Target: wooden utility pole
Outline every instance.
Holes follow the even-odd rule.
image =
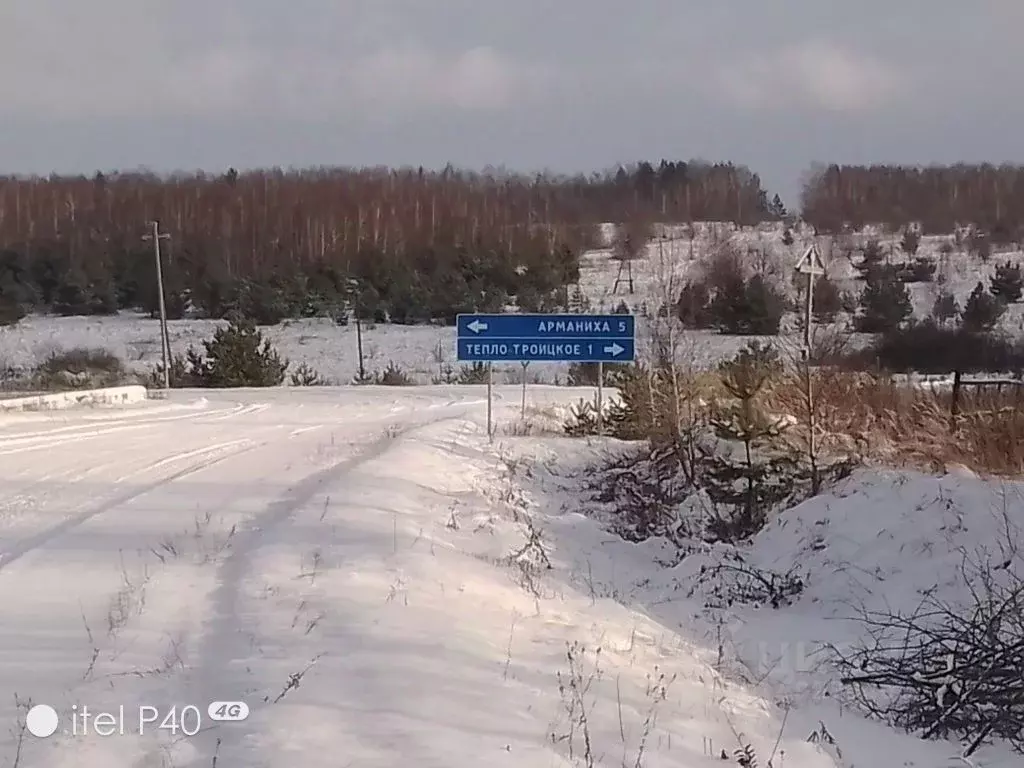
[[[361,281],[355,278],[350,278],[347,283],[348,287],[348,298],[350,306],[346,311],[351,311],[352,316],[355,321],[357,341],[357,348],[359,372],[358,374],[360,383],[365,383],[366,379],[366,374],[364,360],[362,337],[362,329],[358,306],[358,295],[362,288]]]
[[[359,379],[361,383],[366,381],[366,374],[364,362],[361,321],[357,312],[353,312],[356,326],[357,340],[357,347],[359,371]]]
[[[143,240],[152,240],[154,244],[154,252],[161,330],[161,346],[163,369],[163,389],[170,389],[170,345],[164,288],[160,240],[170,239],[170,234],[159,232],[159,223],[154,220],[151,224],[152,230],[151,234],[143,236]]]

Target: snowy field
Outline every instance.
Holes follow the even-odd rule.
[[[15,727],[0,734],[0,761],[18,768],[376,766],[559,768],[573,766],[694,768],[732,764],[741,741],[776,768],[941,768],[961,764],[955,743],[925,743],[863,720],[840,705],[828,679],[805,658],[814,641],[852,642],[859,628],[843,618],[851,600],[909,602],[951,568],[957,546],[991,541],[1007,519],[1021,521],[1020,487],[989,485],[973,477],[863,472],[831,493],[792,509],[756,538],[750,560],[780,569],[798,563],[806,572],[808,592],[789,609],[709,610],[696,585],[697,559],[666,568],[664,545],[629,545],[606,533],[581,502],[573,480],[603,448],[597,441],[511,436],[519,414],[519,389],[498,388],[494,445],[487,441],[482,387],[365,388],[171,392],[169,399],[126,409],[7,415],[0,419],[0,594],[5,616],[0,634],[0,720]],[[593,391],[537,387],[528,390],[535,425],[557,428],[565,405]],[[30,707],[42,703],[59,713],[54,735],[40,739],[17,727]],[[244,700],[250,712],[243,722],[213,722],[208,704]],[[121,712],[125,735],[97,735],[96,714]],[[1022,764],[999,749],[986,749],[974,765],[1001,768]],[[139,732],[139,707],[158,717]]]
[[[777,285],[794,296],[793,269],[801,253],[815,238],[798,232],[793,246],[783,244],[781,226],[735,229],[726,224],[698,223],[693,242],[678,227],[667,230],[668,239],[651,241],[644,256],[633,263],[633,293],[608,249],[587,252],[582,259],[579,288],[593,312],[611,311],[623,300],[634,314],[645,307],[651,315],[670,298],[673,302],[685,281],[700,278],[710,253],[727,241],[757,269],[764,271]],[[28,317],[14,327],[0,329],[0,367],[32,367],[54,350],[84,347],[108,349],[140,372],[149,372],[160,360],[159,322],[146,317],[124,314],[117,317],[80,318]],[[368,372],[382,371],[393,361],[421,384],[443,379],[445,366],[458,370],[454,328],[380,325],[363,329],[364,366]],[[341,327],[328,320],[297,320],[262,329],[282,354],[296,366],[305,362],[331,383],[348,384],[360,369],[355,325]],[[934,259],[946,281],[909,285],[917,318],[927,317],[940,289],[949,289],[962,306],[979,279],[987,284],[997,262],[1024,262],[1022,252],[995,253],[987,266],[960,252],[946,258],[940,252],[946,237],[923,237],[917,254]],[[863,287],[842,251],[876,237],[884,249],[897,249],[898,239],[867,230],[856,235],[817,239],[830,275],[842,290],[856,294]],[[751,339],[708,332],[686,332],[681,351],[696,368],[708,367],[740,350]],[[211,338],[218,322],[192,319],[169,322],[173,351],[182,356],[190,345],[201,350],[201,341]],[[532,364],[525,370],[528,382],[564,383],[567,369],[563,364]],[[1024,330],[1024,304],[1011,305],[1002,321],[1002,327],[1015,333]],[[520,364],[495,365],[496,380],[515,384],[525,375]],[[796,348],[801,344],[792,313],[784,323],[785,334],[774,341]],[[641,355],[650,350],[650,324],[642,317],[638,325]]]
[[[142,374],[149,373],[161,359],[158,321],[126,313],[119,316],[90,318],[28,317],[14,328],[0,329],[0,367],[28,368],[55,352],[79,347],[105,349],[117,355],[128,367]],[[456,361],[456,329],[447,327],[382,325],[363,329],[364,369],[371,374],[383,371],[393,362],[420,384],[444,381],[445,369],[457,375],[463,364]],[[328,319],[293,320],[260,329],[280,354],[292,363],[291,371],[304,362],[332,384],[349,384],[359,371],[357,334],[354,325],[338,326]],[[741,349],[750,339],[722,336],[707,331],[688,334],[686,349],[692,351],[697,367],[709,366]],[[212,337],[220,322],[190,319],[168,322],[172,347],[176,355],[184,355],[190,344],[202,352],[202,342]],[[568,365],[556,363],[532,363],[525,369],[528,383],[565,384]],[[524,368],[518,363],[494,364],[495,382],[521,383]]]

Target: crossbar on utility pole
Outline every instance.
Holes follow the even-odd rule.
[[[156,270],[159,309],[161,328],[161,346],[163,369],[163,389],[170,389],[170,343],[164,289],[160,240],[170,239],[170,234],[159,232],[159,222],[154,220],[151,224],[152,230],[151,234],[143,236],[143,240],[152,240],[154,244],[154,254]]]

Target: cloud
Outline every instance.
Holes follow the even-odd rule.
[[[446,54],[419,47],[386,47],[357,59],[297,47],[269,52],[242,44],[218,46],[154,62],[154,53],[140,51],[134,46],[121,47],[121,55],[99,54],[80,66],[65,58],[67,65],[25,71],[18,77],[0,78],[0,112],[32,112],[35,116],[62,119],[137,116],[141,114],[187,117],[248,116],[272,117],[281,115],[314,120],[353,115],[354,109],[368,117],[402,114],[421,109],[500,110],[541,96],[552,77],[537,67],[522,65],[488,47],[478,47],[456,54]]]
[[[450,107],[471,111],[507,108],[541,94],[543,84],[550,81],[550,76],[539,68],[518,63],[488,47],[477,47],[455,55],[442,55],[420,47],[411,46],[403,48],[388,47],[357,61],[348,75],[348,81],[355,95],[365,104],[374,104],[403,110],[419,108]]]
[[[994,19],[1001,24],[1008,22],[1024,22],[1024,5],[1017,0],[987,0],[983,5],[982,10],[987,11],[997,18]]]
[[[105,23],[116,20],[103,13],[93,14],[86,4],[69,4],[62,14],[55,3],[42,0],[37,4],[13,3],[0,6],[0,110],[17,114],[29,113],[63,120],[104,112],[113,102],[134,106],[147,99],[147,85],[152,84],[154,72],[166,62],[154,42],[163,40],[157,13],[149,17],[139,10],[125,7],[120,25]]]
[[[825,41],[809,41],[770,53],[750,56],[738,63],[724,66],[714,80],[723,97],[734,105],[749,109],[817,108],[839,113],[859,113],[873,111],[888,105],[905,90],[910,81],[907,74],[880,60]]]
[[[498,110],[540,95],[551,77],[536,66],[471,40],[459,45],[441,40],[418,42],[398,31],[390,15],[346,14],[322,5],[319,14],[300,23],[293,17],[279,18],[275,37],[267,13],[246,16],[235,3],[203,9],[196,0],[179,0],[153,13],[134,2],[107,0],[74,7],[51,0],[14,1],[0,6],[0,114],[25,114],[62,121],[153,116],[232,118],[289,116],[310,120],[394,116],[420,109]],[[185,11],[198,11],[204,22],[200,25]]]

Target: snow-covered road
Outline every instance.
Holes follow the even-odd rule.
[[[461,419],[480,401],[470,393],[403,393],[400,399],[372,390],[306,390],[278,394],[238,391],[208,399],[197,394],[175,393],[170,401],[131,409],[6,417],[0,427],[0,600],[5,609],[0,638],[0,679],[9,694],[0,704],[5,722],[15,723],[20,713],[13,697],[51,705],[62,715],[60,732],[46,741],[23,740],[21,765],[81,765],[84,755],[113,764],[165,764],[176,750],[194,753],[172,764],[211,764],[219,740],[221,754],[231,754],[257,733],[264,742],[291,736],[289,727],[276,732],[262,702],[264,667],[275,668],[281,688],[308,663],[284,637],[271,648],[261,649],[264,614],[274,615],[276,579],[312,585],[336,537],[350,546],[361,536],[371,552],[392,553],[392,537],[376,542],[360,523],[359,502],[375,490],[359,469],[383,460],[404,434]],[[175,744],[171,728],[148,727],[154,737],[76,735],[86,727],[72,717],[74,705],[105,713],[153,705],[163,714],[175,703],[179,711],[168,723],[192,730],[192,722],[181,722],[184,704],[200,708],[204,730]],[[246,723],[212,728],[204,704],[217,699],[247,700],[253,711]],[[313,635],[299,599],[291,612],[302,637]],[[339,701],[352,694],[343,684],[337,691]]]

